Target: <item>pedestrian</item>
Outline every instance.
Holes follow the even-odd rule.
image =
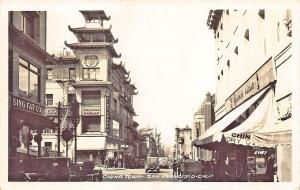
[[[109,165],[109,161],[107,157],[106,156],[104,163],[106,169],[107,169]]]
[[[118,164],[117,158],[115,158],[114,161],[114,168],[117,168]]]
[[[177,176],[177,171],[178,163],[177,165],[176,160],[174,160],[172,165],[173,173],[173,177]]]
[[[275,159],[275,155],[273,154],[271,154],[267,159],[266,171],[265,180],[263,181],[268,182],[273,182],[274,180],[275,169],[274,165]]]

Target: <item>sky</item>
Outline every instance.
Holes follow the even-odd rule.
[[[215,93],[214,64],[214,44],[213,31],[208,29],[206,23],[209,9],[205,9],[200,6],[181,4],[160,4],[160,6],[156,6],[143,3],[137,4],[132,3],[128,4],[123,2],[104,8],[100,5],[94,9],[104,10],[111,19],[106,22],[106,26],[112,25],[112,32],[115,38],[119,38],[119,42],[114,46],[117,52],[122,54],[121,59],[113,59],[117,63],[121,61],[125,63],[126,70],[130,70],[131,81],[135,84],[138,89],[139,94],[134,97],[134,107],[138,116],[134,119],[140,124],[139,128],[145,127],[149,125],[161,132],[162,139],[162,143],[169,144],[175,144],[175,126],[184,127],[188,125],[191,127],[193,120],[193,114],[196,112],[208,91]],[[76,27],[84,27],[84,19],[78,9],[69,9],[64,11],[52,10],[48,10],[47,15],[47,50],[49,53],[61,50],[63,49],[65,40],[69,43],[77,42],[76,37],[69,31],[67,26]]]

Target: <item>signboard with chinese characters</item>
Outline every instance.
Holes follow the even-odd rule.
[[[82,106],[81,110],[82,116],[100,116],[101,112],[100,110],[100,106]]]
[[[44,111],[44,108],[43,107],[39,105],[26,100],[22,99],[18,97],[12,96],[12,106],[17,109],[21,110],[26,111],[37,114],[42,115]]]
[[[46,107],[45,110],[45,116],[58,116],[58,108],[56,107]],[[66,106],[62,107],[61,108],[61,115],[65,115],[63,114],[67,113],[67,116],[71,116],[70,108]]]
[[[235,108],[241,104],[246,100],[257,93],[262,89],[268,85],[275,80],[275,75],[273,69],[273,62],[271,57],[260,69],[256,72],[241,86],[228,98],[226,99],[225,104],[226,112],[228,112]]]

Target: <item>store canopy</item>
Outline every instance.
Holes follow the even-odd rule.
[[[216,142],[221,142],[222,134],[223,131],[227,131],[229,127],[232,128],[232,125],[238,126],[240,123],[245,121],[245,114],[250,107],[252,108],[254,104],[257,104],[266,94],[270,92],[271,87],[268,87],[263,90],[254,96],[252,97],[242,104],[224,116],[215,123],[196,140],[193,143],[193,145],[202,147],[202,145],[211,143]]]
[[[25,111],[14,109],[12,115],[12,117],[16,120],[22,121],[23,125],[29,126],[31,130],[40,129],[50,128],[54,129],[57,127],[57,123],[55,123],[49,119],[41,115],[36,114]]]
[[[247,120],[237,127],[222,134],[220,132],[219,135],[225,136],[226,142],[231,143],[238,145],[253,146],[266,147],[270,147],[282,144],[291,144],[291,135],[292,129],[290,124],[291,118],[284,121],[275,121],[274,108],[274,96],[273,92],[269,92],[266,96],[262,101],[255,111],[251,114]]]
[[[292,130],[291,125],[291,119],[289,119],[282,121],[281,120],[275,121],[274,110],[274,95],[273,91],[268,91],[256,108],[247,119],[238,126],[230,130],[221,130],[212,135],[211,141],[206,144],[202,143],[201,139],[197,142],[199,147],[210,149],[214,149],[220,145],[229,146],[236,146],[241,145],[248,146],[267,147],[271,147],[282,144],[291,144],[291,134]]]

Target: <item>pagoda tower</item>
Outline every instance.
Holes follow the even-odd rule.
[[[80,105],[80,121],[77,128],[77,145],[74,149],[78,161],[92,160],[97,164],[103,164],[105,158],[108,154],[107,149],[114,149],[119,152],[118,145],[112,145],[108,142],[112,137],[112,130],[113,122],[111,114],[111,105],[114,91],[113,90],[112,82],[113,58],[120,58],[122,54],[118,54],[114,48],[114,44],[119,41],[112,36],[111,27],[104,27],[104,21],[110,20],[103,10],[93,10],[89,11],[80,11],[85,20],[85,27],[73,28],[69,25],[68,28],[76,37],[78,41],[77,43],[67,43],[65,40],[65,45],[73,51],[76,57],[74,61],[71,69],[75,69],[76,76],[73,85],[76,97]],[[70,67],[72,64],[66,64],[65,67]]]
[[[111,31],[111,24],[109,28],[104,27],[104,20],[106,21],[110,20],[110,16],[108,17],[103,10],[91,10],[87,11],[80,11],[83,16],[85,20],[85,27],[73,28],[69,25],[68,28],[76,37],[78,41],[77,43],[67,43],[65,40],[65,45],[71,49],[72,49],[77,58],[81,64],[80,65],[78,76],[79,76],[84,80],[109,81],[108,71],[112,64],[112,58],[120,58],[122,54],[118,54],[114,48],[114,43],[118,43],[118,39],[115,39]],[[95,68],[95,70],[91,69],[90,72],[88,68]]]

